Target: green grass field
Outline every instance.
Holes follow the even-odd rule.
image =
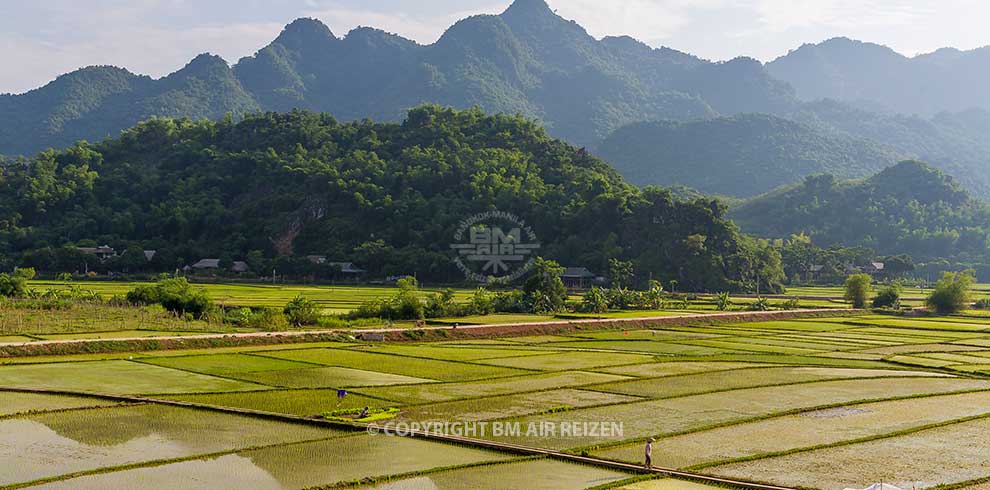
[[[857,317],[623,331],[612,331],[424,343],[329,343],[5,359],[0,366],[0,429],[11,455],[12,469],[0,476],[0,485],[43,485],[47,488],[172,487],[297,489],[361,481],[363,488],[474,488],[494,482],[507,489],[589,488],[609,484],[628,489],[703,490],[710,487],[670,479],[631,483],[627,472],[424,440],[349,432],[231,414],[149,404],[123,406],[96,398],[9,392],[3,386],[140,394],[181,401],[310,417],[369,408],[399,410],[381,423],[450,422],[519,423],[521,433],[478,433],[480,439],[581,453],[611,460],[641,463],[644,439],[654,436],[654,463],[701,473],[770,483],[827,489],[863,486],[865,482],[956,484],[990,477],[985,438],[990,422],[990,317],[913,318],[866,315]],[[602,423],[622,427],[620,432],[594,433],[574,429],[527,433],[528,427],[582,427]]]

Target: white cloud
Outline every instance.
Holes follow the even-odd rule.
[[[647,40],[671,37],[694,23],[698,15],[728,5],[732,0],[632,0],[612,1],[590,0],[550,0],[550,5],[563,17],[574,20],[581,24],[595,37],[627,35],[643,40]]]
[[[3,70],[0,74],[0,90],[17,93],[41,86],[61,74],[89,65],[113,65],[127,68],[132,72],[159,77],[181,68],[197,54],[207,52],[217,54],[232,63],[270,42],[283,27],[281,23],[243,24],[227,26],[204,26],[181,30],[158,28],[143,28],[134,25],[122,28],[96,30],[84,39],[70,43],[39,42],[19,36],[0,36],[0,49],[5,66],[17,66],[18,70]]]

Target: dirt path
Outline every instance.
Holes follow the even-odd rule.
[[[560,460],[609,468],[635,474],[653,474],[682,479],[707,484],[752,490],[793,490],[791,488],[723,478],[669,468],[655,467],[648,469],[641,465],[620,462],[533,447],[410,429],[402,431],[404,435],[378,435],[382,437],[411,437],[445,442],[460,445],[530,456],[543,456]],[[137,396],[107,394],[66,390],[52,390],[28,388],[11,388],[0,386],[0,392],[5,391],[60,395],[81,396],[121,402],[148,403],[214,411],[231,414],[256,417],[293,423],[300,423],[378,434],[378,426],[373,424],[340,422],[308,417],[255,410]]]
[[[410,331],[429,333],[443,332],[445,338],[459,338],[545,334],[558,333],[578,330],[620,328],[636,329],[669,326],[688,326],[721,323],[750,322],[828,316],[840,316],[858,312],[860,310],[823,308],[818,309],[759,312],[737,312],[702,314],[689,314],[654,317],[603,319],[584,319],[504,324],[449,326],[428,326],[417,328],[342,329],[329,330],[241,333],[136,337],[29,341],[0,343],[0,348],[37,347],[53,347],[110,343],[142,343],[170,341],[181,344],[193,344],[200,340],[270,340],[274,343],[287,343],[300,339],[341,335],[397,341],[415,339],[408,337]]]

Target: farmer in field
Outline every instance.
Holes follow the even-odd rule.
[[[652,444],[654,440],[651,436],[647,441],[645,448],[645,467],[652,470]]]

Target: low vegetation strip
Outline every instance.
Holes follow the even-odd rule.
[[[725,323],[756,322],[800,318],[832,317],[862,313],[859,309],[810,309],[808,310],[720,313],[701,315],[685,315],[641,318],[595,319],[488,325],[470,325],[458,327],[443,326],[414,329],[393,328],[385,329],[263,332],[107,339],[78,339],[4,343],[0,344],[0,358],[13,357],[185,349],[335,341],[347,336],[378,338],[397,342],[481,338],[535,335],[549,335],[586,330],[631,329],[702,326]]]

